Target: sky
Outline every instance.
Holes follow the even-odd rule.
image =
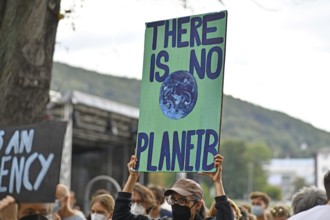
[[[186,9],[182,0],[122,0],[118,1],[104,0],[62,0],[62,10],[71,8],[72,12],[65,19],[61,20],[58,29],[54,57],[54,61],[62,62],[74,66],[116,76],[141,79],[142,75],[143,54],[145,23],[155,21],[190,15],[227,10],[228,14],[224,89],[224,93],[240,99],[271,110],[282,112],[305,122],[309,123],[318,128],[330,132],[330,105],[328,97],[330,92],[330,0],[222,0],[223,4],[217,0],[186,0]]]

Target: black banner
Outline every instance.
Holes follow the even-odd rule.
[[[37,124],[14,127],[6,127],[0,128],[0,200],[7,195],[11,195],[19,202],[55,202],[55,196],[56,186],[59,182],[62,151],[67,122],[45,122]]]

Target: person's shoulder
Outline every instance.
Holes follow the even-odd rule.
[[[61,219],[64,220],[86,220],[86,218],[78,214],[75,214],[75,215]]]
[[[307,218],[310,217],[314,216],[315,213],[320,214],[325,211],[330,213],[330,206],[328,205],[319,205],[305,211],[298,213],[289,218],[289,220],[302,220]]]
[[[172,217],[172,212],[166,209],[161,208],[160,212],[160,216],[163,217],[167,216],[168,217]]]
[[[75,210],[77,209],[73,210],[75,214],[75,215],[79,215],[80,216],[84,219],[86,219],[86,218],[83,212],[79,210]]]

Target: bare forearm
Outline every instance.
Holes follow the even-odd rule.
[[[123,192],[127,192],[132,193],[134,188],[135,183],[137,182],[138,176],[130,175],[129,175],[128,179],[125,185],[124,184]]]
[[[214,183],[216,191],[216,196],[220,196],[225,195],[225,192],[223,187],[222,180],[221,180],[214,182]]]

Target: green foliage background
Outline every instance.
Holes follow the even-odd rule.
[[[233,199],[242,199],[247,201],[249,193],[254,190],[263,191],[269,194],[273,200],[282,200],[282,193],[279,187],[268,185],[267,180],[267,173],[263,170],[262,166],[270,161],[271,158],[278,158],[291,157],[295,158],[312,157],[317,150],[330,145],[330,133],[318,129],[307,123],[280,112],[272,111],[224,94],[221,136],[221,146],[220,153],[225,157],[223,173],[223,180],[226,194]],[[96,72],[74,67],[64,64],[54,62],[51,85],[51,89],[62,93],[66,93],[73,90],[77,90],[136,107],[139,107],[140,87],[140,81],[135,79],[124,78],[101,74]],[[208,207],[214,201],[215,191],[212,182],[206,177],[193,173],[188,173],[188,178],[198,179],[202,186],[205,192],[205,202]],[[149,181],[154,184],[159,184],[165,187],[170,187],[176,180],[176,173],[151,173],[149,176]],[[305,184],[300,180],[296,180],[294,184],[296,189]],[[300,145],[308,145],[307,149],[303,150]]]
[[[221,140],[237,140],[246,143],[263,143],[269,147],[271,152],[271,157],[311,157],[320,148],[330,146],[330,133],[318,129],[309,124],[280,112],[272,111],[236,98],[231,96],[225,95],[223,101],[223,110],[222,121]],[[135,79],[124,78],[107,75],[55,62],[53,65],[51,88],[53,90],[65,93],[73,90],[77,90],[106,98],[126,104],[137,107],[139,106],[140,87],[140,81]],[[305,151],[299,148],[303,144],[309,145]]]

